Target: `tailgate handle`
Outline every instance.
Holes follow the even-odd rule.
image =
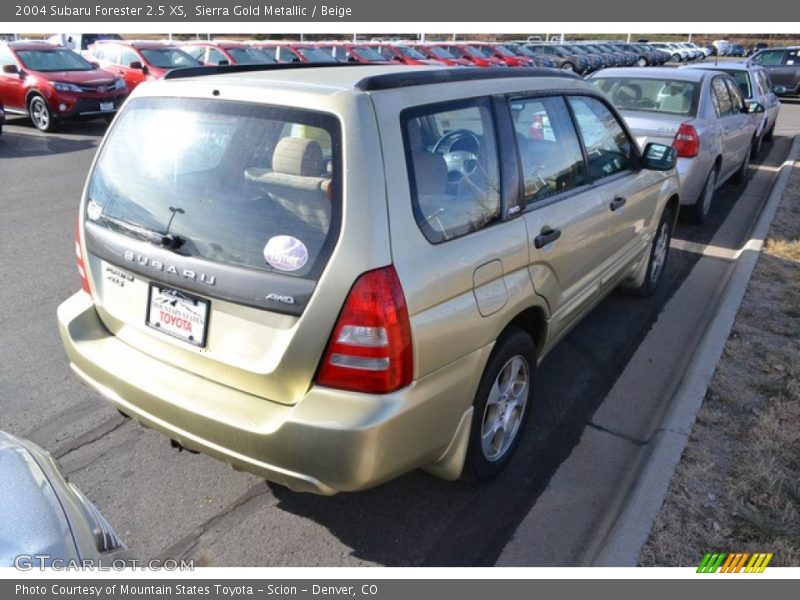
[[[610,204],[610,210],[615,211],[623,207],[626,203],[626,199],[622,197],[616,197]]]
[[[545,246],[555,241],[560,238],[561,234],[561,229],[550,229],[544,230],[534,239],[534,244],[537,249],[540,249]]]

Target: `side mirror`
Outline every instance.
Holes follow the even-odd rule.
[[[218,66],[225,66],[230,65],[230,61],[226,59],[223,59],[218,61]]]
[[[13,64],[7,64],[2,66],[2,72],[6,74],[18,74],[19,72],[17,65]]]
[[[94,61],[90,62],[93,68],[98,69],[100,68],[100,64],[98,62]]]
[[[143,66],[141,62],[139,61],[131,61],[128,66],[132,69],[143,70]]]
[[[748,112],[751,113],[763,113],[765,112],[765,108],[763,105],[758,102],[753,101],[755,102],[751,102],[748,106]]]
[[[781,85],[777,85],[773,87],[773,92],[778,95],[783,95],[787,93],[787,89],[785,86]]]
[[[660,171],[668,171],[675,167],[677,156],[676,150],[672,147],[656,143],[650,143],[645,147],[642,159],[642,166],[644,169]]]

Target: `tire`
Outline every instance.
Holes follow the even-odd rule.
[[[509,463],[522,437],[533,396],[532,390],[536,361],[536,350],[531,336],[519,329],[510,326],[500,335],[484,370],[475,398],[469,445],[462,478],[471,482],[487,481],[498,475]]]
[[[672,209],[667,208],[662,215],[653,240],[651,244],[645,278],[641,286],[637,288],[631,288],[624,290],[629,294],[641,297],[649,297],[656,291],[663,275],[668,258],[672,231],[674,222],[674,217]]]
[[[30,100],[28,104],[28,110],[31,121],[36,128],[43,132],[51,132],[55,127],[55,120],[51,111],[48,106],[46,101],[41,96],[35,95]]]
[[[716,188],[718,173],[715,165],[708,174],[703,186],[701,193],[696,202],[692,205],[686,206],[685,208],[689,221],[697,225],[701,225],[706,221]]]
[[[760,136],[756,136],[752,141],[751,146],[751,158],[757,158],[760,156],[762,148],[765,133]]]
[[[678,54],[674,54],[672,57],[672,61],[677,62],[681,62],[681,56]]]
[[[731,179],[733,183],[737,184],[743,184],[745,181],[747,173],[747,169],[750,161],[752,149],[752,143],[748,148],[745,156],[740,166],[736,172]]]
[[[768,131],[764,134],[763,139],[763,140],[768,142],[772,142],[774,138],[774,134],[775,124],[774,122],[773,124]]]
[[[637,67],[644,67],[648,66],[648,63],[645,57],[639,57],[636,62]]]
[[[571,62],[566,62],[562,64],[560,68],[563,70],[568,71],[574,71],[575,67],[574,66]]]

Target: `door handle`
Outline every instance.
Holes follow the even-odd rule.
[[[615,211],[623,207],[626,203],[626,199],[622,197],[616,197],[610,204],[610,210]]]
[[[541,233],[534,240],[534,244],[535,248],[540,249],[545,246],[555,241],[560,238],[561,234],[561,229],[543,229]]]

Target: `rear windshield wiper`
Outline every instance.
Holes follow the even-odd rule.
[[[153,229],[116,217],[111,216],[103,213],[97,220],[111,225],[115,229],[131,234],[137,238],[168,249],[176,250],[182,246],[186,240],[172,233],[163,233]]]

